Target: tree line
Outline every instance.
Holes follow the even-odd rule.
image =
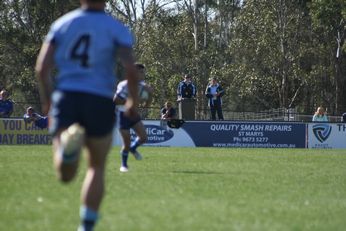
[[[161,107],[166,100],[175,101],[177,85],[185,73],[191,74],[198,90],[196,108],[198,113],[205,113],[207,101],[204,93],[209,77],[217,77],[226,91],[224,98],[224,110],[233,111],[260,111],[275,108],[295,108],[298,112],[311,114],[319,104],[328,107],[328,114],[339,115],[346,110],[346,63],[345,59],[346,47],[345,39],[346,31],[346,0],[167,0],[108,0],[107,11],[127,24],[133,31],[136,41],[134,49],[138,60],[147,66],[147,82],[154,87],[153,107]],[[37,84],[34,74],[34,67],[39,48],[53,21],[58,17],[80,5],[78,0],[2,0],[0,6],[0,87],[10,90],[13,100],[30,104],[39,102]]]

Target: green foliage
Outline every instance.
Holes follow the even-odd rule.
[[[346,104],[343,99],[346,95],[345,91],[343,90],[346,85],[345,70],[346,63],[344,46],[346,37],[346,2],[342,0],[330,1],[332,0],[324,0],[322,1],[312,1],[310,5],[310,13],[312,21],[312,27],[315,33],[313,38],[314,50],[316,57],[316,62],[312,70],[315,77],[316,86],[321,86],[315,90],[322,92],[320,94],[315,96],[317,101],[326,105],[331,105],[332,110],[337,113],[346,110]]]
[[[58,17],[77,6],[76,1],[46,1],[42,0],[38,1],[31,1],[15,0],[13,1],[5,0],[0,8],[0,19],[2,22],[0,29],[0,45],[2,52],[0,55],[0,86],[8,89],[11,93],[12,97],[18,104],[15,111],[14,116],[21,116],[23,112],[23,107],[19,106],[25,104],[39,104],[39,98],[36,79],[34,69],[37,55],[44,37],[48,31],[50,24]]]
[[[175,101],[176,97],[176,89],[178,84],[182,79],[183,74],[191,72],[192,61],[190,58],[192,55],[191,48],[193,44],[185,38],[192,33],[190,29],[189,24],[184,17],[178,15],[176,16],[167,14],[166,12],[162,11],[151,25],[146,28],[146,33],[141,38],[141,42],[138,49],[143,51],[143,53],[138,55],[139,60],[147,65],[148,73],[148,82],[155,88],[154,97],[154,104],[161,105],[167,100]]]
[[[331,109],[329,113],[338,114],[346,110],[345,93],[346,81],[346,45],[345,41],[346,15],[346,4],[344,0],[313,0],[309,1],[265,0],[261,1],[247,0],[217,1],[213,0],[199,1],[178,1],[171,5],[169,0],[157,1],[152,0],[136,1],[132,0],[126,1],[108,1],[107,11],[118,17],[132,28],[136,39],[135,50],[137,58],[147,66],[148,74],[148,82],[154,87],[154,97],[153,108],[159,108],[167,100],[175,101],[177,85],[184,73],[191,73],[198,88],[197,112],[200,117],[205,118],[206,101],[204,91],[210,76],[215,76],[219,79],[226,91],[224,109],[229,110],[259,111],[271,108],[286,107],[296,107],[301,112],[312,113],[317,105],[323,105]],[[79,6],[78,1],[69,0],[59,1],[43,1],[4,0],[0,4],[0,86],[9,89],[15,101],[26,104],[39,102],[36,80],[33,69],[40,45],[52,22],[58,17]]]
[[[285,107],[289,107],[293,96],[300,84],[305,84],[304,78],[308,75],[303,69],[300,64],[300,56],[304,55],[305,51],[305,38],[307,31],[301,31],[301,25],[306,24],[306,20],[301,13],[301,10],[294,4],[287,1],[248,1],[240,16],[239,21],[235,29],[236,39],[233,40],[231,52],[234,53],[235,61],[235,65],[232,66],[236,75],[236,86],[241,86],[240,93],[240,97],[255,98],[254,103],[262,108]]]

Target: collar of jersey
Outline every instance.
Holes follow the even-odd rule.
[[[105,11],[104,10],[100,10],[88,8],[84,9],[86,8],[81,8],[82,11],[94,13],[104,13]]]

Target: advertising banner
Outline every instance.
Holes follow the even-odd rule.
[[[255,122],[225,122],[197,121],[187,121],[180,129],[172,129],[161,124],[160,121],[143,121],[148,135],[148,142],[144,145],[155,146],[177,146],[200,147],[241,147],[264,148],[306,148],[306,125],[303,123]],[[114,137],[114,145],[121,145],[119,134]],[[134,139],[134,133],[131,133]]]
[[[148,141],[143,145],[148,146],[187,147],[238,147],[261,148],[307,148],[307,126],[303,123],[271,122],[246,122],[216,121],[188,121],[178,129],[169,128],[166,123],[158,120],[148,120],[143,121],[148,137]],[[32,123],[26,123],[21,119],[0,119],[0,145],[43,144],[51,144],[52,141],[47,129],[41,129],[37,127]],[[335,124],[321,127],[321,124],[311,125],[309,127],[309,147],[326,148],[345,148],[345,143],[346,129],[344,124]],[[116,127],[116,131],[113,140],[113,145],[122,146],[121,138]],[[131,138],[135,139],[135,134],[131,130]]]
[[[196,146],[203,147],[240,147],[263,148],[306,148],[306,128],[305,124],[301,123],[256,122],[192,122],[183,125],[183,127],[193,139]]]
[[[37,127],[32,123],[27,123],[22,119],[0,119],[0,145],[20,145],[47,144],[51,144],[51,137],[48,133],[48,130]]]
[[[346,124],[342,123],[335,124],[323,123],[312,123],[308,124],[308,148],[326,148],[330,149],[334,148],[339,149],[346,148]]]
[[[144,123],[148,139],[144,146],[150,146],[181,147],[196,147],[192,139],[188,133],[182,128],[178,129],[173,129],[169,128],[166,124],[156,120],[146,120],[142,122]],[[114,132],[113,145],[117,146],[122,144],[120,135],[117,128],[115,128],[116,132]],[[135,134],[133,130],[131,130],[131,140],[135,140]]]

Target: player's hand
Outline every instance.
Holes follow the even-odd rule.
[[[125,115],[130,118],[135,118],[139,116],[138,109],[138,102],[134,102],[133,99],[127,99],[127,100],[125,104],[126,112],[125,110]]]
[[[128,108],[124,113],[125,113],[125,116],[133,119],[138,117],[139,115],[138,111],[136,109],[132,108]]]

